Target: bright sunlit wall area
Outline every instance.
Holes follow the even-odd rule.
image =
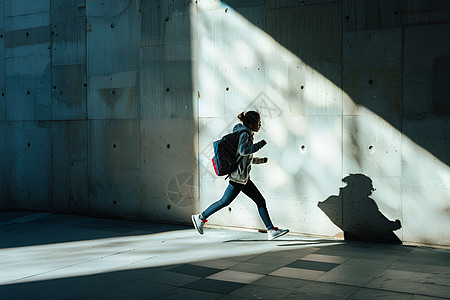
[[[0,64],[2,103],[0,107],[1,209],[69,212],[132,219],[172,222],[189,224],[190,217],[221,197],[228,182],[214,175],[211,164],[212,142],[231,130],[241,111],[258,110],[262,116],[262,128],[255,140],[264,139],[269,143],[256,155],[269,157],[268,164],[253,167],[252,178],[265,197],[274,224],[297,233],[317,236],[450,246],[449,94],[450,42],[446,37],[450,27],[450,7],[445,1],[271,0],[195,0],[61,1],[40,0],[31,2],[0,0]],[[230,207],[212,216],[208,224],[263,229],[254,203],[241,194]]]
[[[428,13],[433,7],[424,2],[410,1],[199,1],[193,8],[196,14],[192,21],[195,44],[195,86],[199,96],[200,207],[204,208],[222,195],[227,183],[215,176],[210,165],[210,142],[233,129],[238,112],[257,109],[262,115],[262,129],[256,136],[256,140],[265,139],[269,144],[256,155],[269,157],[268,165],[253,166],[251,177],[265,196],[274,223],[295,232],[316,235],[440,245],[449,245],[450,161],[448,152],[449,112],[448,87],[442,83],[443,77],[449,79],[449,72],[442,69],[449,64],[450,43],[441,39],[449,29],[449,8],[443,4],[440,8],[447,16]],[[263,227],[252,202],[242,195],[226,210],[211,217],[210,222],[215,224],[257,228]]]

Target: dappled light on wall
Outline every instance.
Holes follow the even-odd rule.
[[[191,8],[197,13],[191,27],[197,43],[195,66],[195,95],[199,91],[203,97],[198,99],[200,184],[200,206],[204,207],[213,199],[219,199],[226,182],[211,172],[210,155],[211,142],[230,132],[238,121],[236,117],[243,110],[258,110],[262,117],[262,129],[255,136],[255,140],[264,139],[268,141],[268,145],[255,155],[269,157],[267,165],[253,167],[252,179],[266,198],[269,209],[281,226],[290,228],[294,232],[340,237],[346,229],[317,205],[337,193],[342,184],[342,179],[352,174],[360,174],[370,179],[376,188],[370,198],[390,228],[389,240],[422,243],[449,244],[449,238],[445,228],[449,228],[450,170],[448,166],[398,130],[401,117],[386,119],[364,105],[362,99],[354,98],[343,87],[335,84],[342,81],[342,45],[327,45],[338,49],[326,57],[318,58],[310,53],[307,58],[295,54],[267,33],[268,23],[283,22],[281,9],[272,11],[263,6],[234,8],[226,2],[200,1]],[[239,201],[232,204],[240,208],[229,214],[216,214],[211,219],[212,223],[227,225],[231,219],[238,226],[262,228],[257,218],[250,222],[239,215],[239,211],[256,212],[250,201]],[[324,30],[336,30],[342,39],[340,10],[333,12],[333,4],[329,4],[328,14],[338,14],[336,24],[323,24]],[[340,211],[345,223],[359,224],[355,217]],[[356,229],[352,227],[353,232],[371,232],[372,229]],[[259,24],[256,20],[265,20],[266,24]],[[295,35],[293,30],[282,34]],[[264,102],[258,101],[263,94]],[[295,9],[306,9],[306,5]],[[320,36],[321,32],[315,32],[315,36]]]

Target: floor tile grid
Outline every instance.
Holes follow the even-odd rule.
[[[175,268],[169,271],[188,273],[192,275],[195,273],[198,274],[202,273],[201,270],[210,271],[201,275],[205,275],[215,272],[206,278],[201,279],[193,283],[188,284],[182,287],[209,291],[209,287],[205,287],[205,285],[212,285],[214,282],[216,286],[215,288],[217,291],[217,285],[223,285],[220,281],[240,282],[249,285],[262,278],[262,275],[253,273],[234,271],[224,267],[223,270],[216,269],[211,272],[211,268],[204,268],[193,265],[187,265],[182,268]],[[296,279],[303,279],[305,284],[313,280],[340,265],[338,263],[320,262],[320,255],[316,255],[314,260],[297,259],[292,262],[292,257],[283,265],[269,275],[273,276],[284,277],[282,278],[290,277]],[[237,285],[221,291],[224,292],[233,292],[233,288],[241,292],[235,292],[234,295],[249,296],[246,294],[239,294],[243,291],[241,290],[254,289],[246,286],[246,288]],[[338,257],[324,256],[324,260],[345,261],[345,258],[342,259]],[[260,255],[259,258],[265,258],[270,257],[276,260],[278,256],[275,254],[270,254],[266,255]],[[265,260],[257,260],[259,257],[248,260],[261,262]],[[214,279],[217,281],[206,280],[204,279]],[[235,269],[240,264],[234,266]],[[261,287],[260,288],[265,289],[267,288]],[[271,287],[272,289],[277,287]],[[284,293],[287,295],[290,293]]]
[[[254,283],[261,279],[266,276],[260,274],[247,272],[234,271],[227,268],[217,269],[195,265],[186,265],[168,270],[170,271],[193,275],[201,275],[206,277],[187,284],[182,286],[182,288],[193,289],[206,292],[215,291],[219,291],[224,294],[246,297],[259,295],[255,291],[263,292],[265,296],[276,291],[276,296],[287,296],[294,292],[291,288],[283,289],[276,286],[268,287],[260,286]],[[290,279],[285,277],[294,277],[290,280],[298,280],[298,277],[303,278],[299,285],[307,285],[313,279],[338,266],[340,264],[324,262],[298,259],[287,263],[276,271],[271,273],[272,280],[276,275],[284,281]],[[286,270],[292,270],[303,274],[303,276],[291,276],[286,274]],[[337,260],[345,261],[345,259],[333,258]],[[324,259],[334,259],[328,256]],[[305,273],[310,275],[305,277]],[[277,257],[274,254],[270,256]]]
[[[326,255],[311,254],[305,258],[311,258],[314,260],[310,260],[303,258],[290,263],[271,273],[270,276],[286,279],[289,278],[299,280],[297,279],[303,280],[304,285],[288,295],[286,295],[287,299],[294,298],[301,295],[305,296],[309,295],[304,290],[309,288],[310,285],[314,285],[316,280],[339,266],[349,258],[345,257],[342,257]],[[325,283],[317,282],[317,284],[333,284],[333,287],[338,287],[352,291],[346,296],[350,296],[358,291],[362,285],[336,284],[333,280],[329,283]],[[322,262],[322,258],[328,262]],[[378,273],[382,272],[384,270],[378,270]],[[333,263],[328,261],[338,262],[340,263]],[[237,290],[234,294],[238,294]]]
[[[332,296],[336,299],[372,299],[380,297],[387,299],[449,299],[450,291],[450,252],[421,248],[365,243],[346,243],[332,247],[305,248],[279,251],[280,248],[254,255],[221,258],[217,261],[209,261],[186,263],[175,265],[166,265],[162,268],[150,268],[137,271],[124,269],[116,273],[99,274],[86,277],[69,277],[14,286],[0,286],[0,299],[9,294],[16,299],[37,299],[49,298],[62,299],[53,296],[74,296],[73,299],[159,299],[245,299],[253,298],[292,299],[306,298],[317,299],[328,299]],[[37,220],[23,219],[27,223],[16,223],[12,225],[20,233],[29,226],[47,222],[51,218],[47,217]],[[119,222],[108,227],[113,232],[117,226],[126,225]],[[206,267],[206,269],[193,269],[190,265]],[[250,243],[242,247],[255,247],[255,243]],[[297,276],[311,277],[316,279],[301,279]],[[15,235],[11,235],[9,240],[17,239]],[[274,276],[277,271],[284,276]],[[93,227],[103,222],[92,223]],[[55,228],[53,224],[45,228]],[[283,271],[292,277],[285,276]],[[220,248],[220,241],[216,245]]]

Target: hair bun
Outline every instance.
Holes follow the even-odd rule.
[[[245,117],[245,113],[243,112],[238,115],[238,119],[240,119],[242,121]]]

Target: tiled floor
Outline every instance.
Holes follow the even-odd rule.
[[[450,299],[450,250],[398,245],[338,241],[290,235],[285,236],[278,240],[268,241],[263,233],[207,228],[203,237],[190,227],[139,222],[119,221],[78,216],[21,212],[0,213],[0,299],[208,299],[446,299]]]

